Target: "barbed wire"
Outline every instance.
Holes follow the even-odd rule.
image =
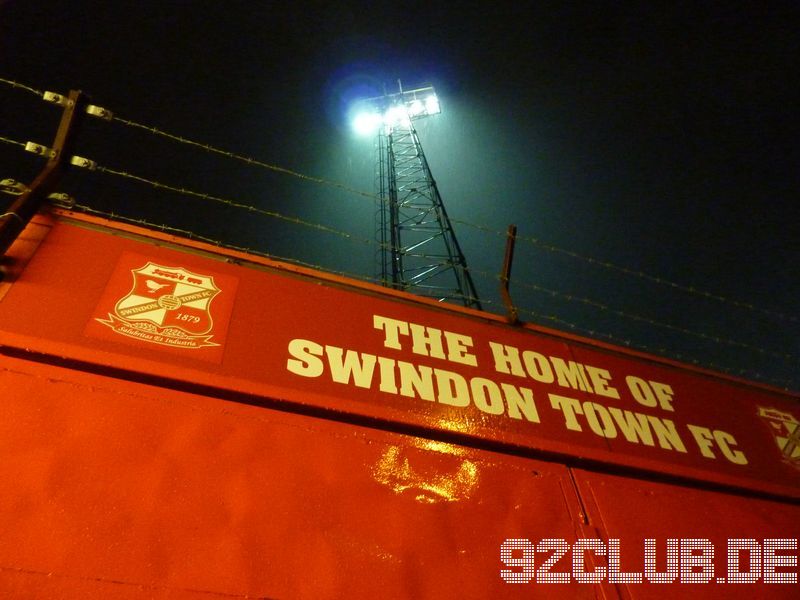
[[[616,315],[620,317],[638,322],[646,323],[652,326],[669,330],[708,341],[749,350],[762,355],[769,356],[791,362],[800,362],[800,358],[790,354],[773,352],[744,342],[696,331],[612,307],[604,303],[584,297],[565,293],[532,283],[522,281],[514,283],[517,286],[526,288],[571,302],[579,303],[599,309]],[[493,275],[483,271],[472,270],[472,272],[485,276]],[[499,280],[499,276],[495,275],[495,279]]]
[[[94,170],[149,185],[157,189],[161,189],[226,205],[238,209],[259,214],[280,220],[336,235],[357,243],[374,246],[379,249],[390,248],[392,247],[368,238],[364,238],[329,226],[273,211],[218,196],[168,184],[124,171],[101,165],[97,165]],[[11,144],[20,146],[24,148],[26,144],[0,135],[0,141]],[[250,253],[257,253],[255,250]]]
[[[181,187],[174,186],[123,171],[104,166],[98,164],[97,171],[114,175],[149,185],[158,189],[164,189],[177,193],[207,200],[227,205],[231,207],[259,214],[336,235],[355,242],[372,245],[379,245],[375,241],[365,238],[361,238],[350,233],[327,226],[302,219],[298,217],[288,216],[281,213],[260,208],[210,194],[203,193]],[[0,142],[20,146],[25,148],[26,144],[0,135]]]
[[[354,242],[372,245],[376,243],[371,240],[358,237],[350,233],[327,226],[302,219],[298,217],[284,215],[278,212],[260,208],[210,194],[194,191],[186,188],[174,186],[129,173],[98,165],[96,170],[102,172],[133,180],[157,188],[226,205],[235,208],[281,220],[339,236]]]
[[[792,379],[778,379],[750,369],[742,369],[732,368],[712,361],[700,360],[665,347],[657,347],[643,343],[577,324],[552,314],[545,314],[524,308],[516,307],[520,315],[527,315],[532,321],[540,324],[551,323],[564,331],[568,330],[591,339],[602,339],[621,347],[625,347],[650,354],[665,357],[698,367],[717,371],[733,376],[753,379],[776,386],[787,391],[791,391]],[[482,300],[484,305],[497,305],[502,311],[504,307],[499,306],[499,302],[491,300]]]
[[[209,237],[189,230],[163,224],[160,225],[143,219],[125,216],[112,211],[104,211],[82,204],[76,203],[73,208],[87,214],[101,216],[113,220],[121,221],[164,232],[181,235],[191,239],[201,241],[219,247],[237,251],[274,260],[291,263],[329,273],[380,285],[385,283],[378,278],[334,269],[288,257],[284,257],[246,247],[240,246]],[[479,299],[469,296],[465,296],[466,300],[475,301]],[[436,298],[433,296],[423,296],[432,299]]]
[[[112,120],[133,128],[140,129],[176,142],[188,145],[251,165],[267,169],[271,171],[287,175],[318,184],[331,187],[374,200],[378,199],[376,194],[357,189],[338,182],[305,174],[300,172],[236,153],[218,148],[209,144],[195,141],[180,135],[174,134],[158,128],[114,115]],[[44,92],[18,82],[0,77],[0,82],[9,85],[14,88],[22,89],[40,97]]]
[[[333,274],[374,283],[381,283],[378,279],[358,274],[334,269],[317,264],[306,262],[295,258],[281,256],[247,247],[240,246],[209,237],[189,230],[163,224],[159,224],[143,219],[126,216],[112,211],[106,211],[94,208],[77,202],[73,207],[75,211],[106,218],[116,221],[120,221],[167,233],[179,235],[194,240],[210,244],[215,246],[277,261],[285,262]]]
[[[668,287],[681,292],[730,305],[738,308],[760,313],[770,317],[798,323],[798,317],[778,311],[762,308],[750,303],[675,282],[668,279],[580,253],[545,242],[535,237],[519,234],[516,238],[548,252],[562,254],[589,264]],[[146,125],[118,117],[113,119],[122,123],[180,143],[200,148],[213,153],[319,184],[331,186],[357,195],[375,200],[380,199],[374,194],[355,189],[340,183],[307,175],[255,159],[224,150]],[[198,197],[220,201],[235,207],[253,211],[254,207],[239,204],[222,199],[217,199],[209,195],[189,192],[181,188],[154,183],[143,178],[137,178],[153,185],[181,193],[189,193]],[[457,223],[491,235],[506,236],[506,232],[495,230],[487,226],[457,219],[451,219],[451,223]],[[0,77],[0,82],[21,89],[41,97],[42,92],[24,84]],[[278,216],[265,211],[267,215],[292,221],[293,217]],[[120,175],[130,175],[123,172],[115,172]],[[301,220],[297,220],[297,224],[306,224]],[[344,237],[352,237],[346,233]]]
[[[120,117],[114,116],[113,120],[134,128],[142,129],[156,135],[184,144],[193,146],[215,154],[223,156],[254,166],[262,167],[271,171],[287,175],[318,184],[338,189],[374,200],[378,200],[376,194],[367,192],[353,188],[341,183],[301,173],[296,171],[232,152],[220,149],[208,144],[191,140],[182,136],[176,135],[154,127],[142,124]]]
[[[29,92],[37,96],[41,97],[44,92],[23,84],[10,80],[0,77],[0,82],[4,83],[14,88],[21,89]]]
[[[26,147],[26,144],[22,142],[19,142],[15,140],[1,136],[0,137],[0,141],[7,144],[20,146],[24,148]]]
[[[739,308],[761,313],[771,317],[798,323],[798,317],[777,311],[762,308],[749,303],[733,299],[697,288],[693,286],[686,286],[661,277],[649,274],[642,271],[618,265],[609,261],[589,256],[548,243],[531,236],[518,234],[516,238],[548,252],[563,254],[590,264],[669,287],[685,293],[724,303]],[[508,232],[495,230],[486,226],[459,219],[451,219],[451,222],[467,226],[485,233],[506,237]]]

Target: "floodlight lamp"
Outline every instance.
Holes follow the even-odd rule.
[[[382,116],[376,112],[364,111],[356,115],[353,121],[353,126],[357,134],[362,135],[370,135],[374,133],[382,123]]]
[[[384,124],[390,127],[401,125],[408,125],[410,120],[407,109],[401,105],[394,105],[387,110],[384,116]]]
[[[425,103],[425,109],[427,114],[437,114],[441,112],[441,110],[438,99],[435,95],[431,95],[426,98]]]
[[[408,110],[409,116],[413,117],[421,115],[425,112],[425,107],[421,101],[416,99],[411,102]]]

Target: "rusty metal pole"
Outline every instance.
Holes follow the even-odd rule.
[[[30,189],[19,196],[6,212],[0,215],[0,257],[2,257],[40,208],[44,200],[57,184],[62,173],[69,163],[74,139],[74,134],[83,115],[87,99],[81,91],[71,90],[66,102],[52,148],[52,154],[41,172],[30,185]]]
[[[513,224],[508,226],[507,235],[507,240],[502,271],[500,275],[500,290],[501,296],[507,311],[507,319],[510,324],[515,324],[519,323],[518,312],[511,298],[509,290],[511,266],[512,266],[517,227]]]

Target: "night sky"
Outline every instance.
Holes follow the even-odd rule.
[[[422,143],[486,310],[503,313],[497,288],[508,224],[520,228],[511,287],[523,320],[659,354],[784,388],[800,390],[800,326],[796,308],[800,293],[800,84],[800,4],[693,2],[650,3],[353,2],[7,0],[0,3],[0,76],[42,90],[81,89],[118,116],[368,194],[374,193],[375,139],[355,137],[346,115],[352,100],[405,86],[435,85],[444,113],[417,123]],[[375,277],[374,219],[375,203],[363,194],[248,165],[114,122],[89,120],[79,134],[78,153],[110,168],[302,219],[351,234],[356,240],[152,187],[104,172],[71,171],[60,186],[84,205],[199,233],[217,240],[364,278]],[[0,83],[0,137],[50,144],[60,112],[26,92]],[[0,177],[31,181],[43,163],[14,145],[0,144]]]

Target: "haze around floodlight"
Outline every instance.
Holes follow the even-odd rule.
[[[357,114],[353,120],[353,125],[354,129],[358,135],[365,135],[363,136],[374,134],[383,122],[383,118],[379,113],[370,111],[364,111]]]

